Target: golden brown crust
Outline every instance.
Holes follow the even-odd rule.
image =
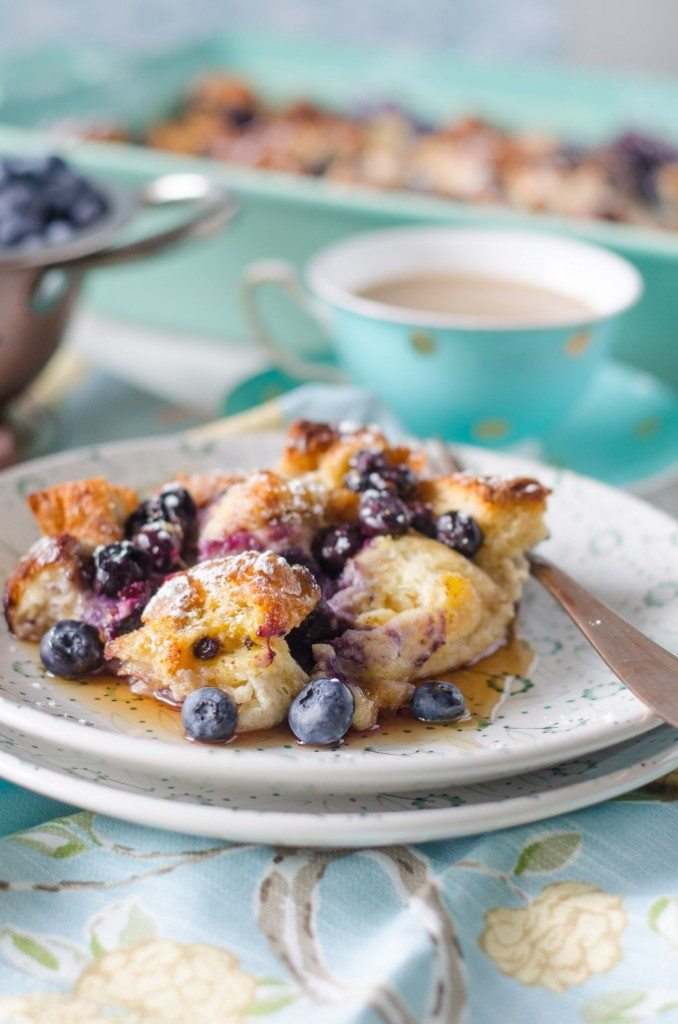
[[[319,587],[308,570],[301,565],[291,565],[283,558],[270,551],[260,552],[247,551],[238,555],[205,561],[186,571],[169,577],[147,606],[142,617],[143,624],[165,622],[169,631],[172,621],[178,626],[199,607],[205,616],[205,627],[208,632],[213,624],[230,632],[266,640],[273,636],[283,636],[302,621],[316,605],[320,596]]]
[[[214,73],[203,77],[197,81],[193,88],[189,103],[192,108],[213,109],[220,111],[226,108],[236,107],[240,109],[252,110],[256,107],[257,103],[253,90],[244,81],[229,74],[219,73]]]
[[[181,473],[176,475],[174,480],[189,491],[199,509],[203,508],[222,496],[232,485],[241,481],[244,477],[244,473],[226,473],[216,470],[208,473],[194,474]]]
[[[22,639],[39,640],[45,630],[60,618],[68,617],[75,608],[79,597],[86,587],[83,571],[85,552],[79,543],[71,536],[44,537],[37,541],[15,565],[6,583],[4,598],[4,615],[11,631]]]
[[[328,496],[326,489],[315,478],[305,477],[287,479],[272,471],[264,470],[250,474],[234,484],[209,508],[201,528],[199,540],[201,544],[221,539],[229,535],[240,533],[254,537],[264,547],[308,545],[315,531],[323,525]]]
[[[424,482],[420,485],[419,496],[431,504],[436,516],[448,511],[463,510],[472,516],[482,529],[484,537],[483,543],[473,561],[504,589],[513,601],[518,601],[527,570],[524,554],[548,535],[544,517],[549,490],[537,481],[529,478],[502,479],[494,477],[480,477],[464,472]]]
[[[278,468],[283,475],[292,476],[308,473],[317,473],[328,487],[341,487],[353,456],[361,450],[386,452],[390,461],[395,464],[406,464],[415,472],[421,472],[425,464],[425,455],[405,446],[390,446],[385,436],[377,427],[324,423],[301,420],[292,423],[288,431],[285,448]]]
[[[465,495],[490,507],[502,508],[522,506],[545,507],[546,498],[552,491],[535,479],[524,477],[506,479],[492,476],[479,476],[464,472],[422,481],[419,486],[418,495],[421,499],[438,505],[453,495]]]
[[[248,551],[236,556],[210,560],[169,578],[145,608],[140,629],[108,642],[105,656],[118,662],[117,673],[141,681],[150,692],[167,687],[177,701],[201,686],[212,685],[230,691],[239,708],[239,731],[273,726],[283,719],[291,700],[308,678],[291,656],[283,637],[311,612],[320,598],[320,589],[307,568],[290,564],[271,552]],[[197,659],[194,652],[195,642],[206,635],[218,642],[218,655],[208,660]]]
[[[138,495],[132,488],[119,486],[109,483],[103,476],[80,481],[64,482],[28,496],[28,504],[44,534],[55,537],[67,534],[91,547],[114,542],[122,539],[125,520],[139,503]]]

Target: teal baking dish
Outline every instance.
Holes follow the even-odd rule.
[[[0,149],[40,149],[55,142],[43,130],[57,120],[113,118],[139,129],[170,110],[199,71],[225,67],[252,80],[262,92],[276,98],[309,96],[340,107],[367,98],[394,98],[424,116],[438,118],[460,111],[477,112],[507,125],[550,129],[574,140],[593,141],[632,127],[678,140],[678,81],[624,76],[607,76],[540,68],[484,66],[446,55],[427,55],[288,40],[235,35],[196,44],[170,53],[139,57],[63,49],[7,59],[0,71]],[[69,154],[85,168],[131,186],[161,172],[198,168],[231,185],[243,200],[242,214],[226,236],[195,249],[159,258],[147,266],[113,270],[90,281],[88,300],[97,311],[155,326],[204,333],[238,344],[248,340],[239,302],[239,278],[246,263],[262,257],[282,257],[301,267],[314,251],[347,234],[383,226],[418,223],[509,224],[562,233],[604,244],[631,259],[644,277],[646,289],[642,302],[624,322],[616,354],[678,385],[678,234],[610,223],[578,221],[458,203],[444,199],[355,187],[348,189],[327,182],[250,169],[123,144],[85,142],[74,145]],[[297,348],[308,350],[318,342],[313,328],[278,295],[270,295],[266,312]]]

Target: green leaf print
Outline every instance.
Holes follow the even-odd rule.
[[[72,982],[79,976],[88,958],[80,947],[66,939],[56,936],[37,933],[5,926],[0,932],[0,952],[14,968],[26,974],[53,982]]]
[[[582,1008],[581,1015],[585,1024],[636,1024],[643,1019],[643,1013],[639,1014],[633,1011],[645,998],[645,993],[631,990],[627,990],[609,994],[584,1004]]]
[[[133,899],[126,899],[106,906],[91,919],[86,926],[86,933],[89,939],[89,945],[92,955],[96,958],[109,951],[126,949],[157,937],[158,931],[155,919],[149,911]]]
[[[678,897],[661,897],[653,902],[648,912],[648,923],[651,929],[671,946],[678,949]]]
[[[272,978],[264,978],[259,980],[257,998],[247,1011],[246,1017],[258,1017],[270,1015],[279,1011],[294,1002],[298,995],[284,983]]]
[[[53,822],[38,827],[11,837],[11,841],[16,842],[35,850],[50,858],[60,860],[79,855],[88,849],[88,844],[75,832],[61,824]]]
[[[16,949],[32,959],[45,968],[52,971],[57,971],[59,966],[59,962],[55,955],[47,948],[29,936],[10,931],[10,940]]]
[[[562,832],[550,834],[530,843],[524,847],[519,856],[514,869],[514,874],[538,874],[552,872],[564,866],[577,854],[581,841],[580,833],[573,832]]]
[[[85,833],[94,845],[101,846],[101,841],[94,828],[94,813],[90,811],[82,811],[65,816],[52,819],[52,823],[60,824],[66,827],[76,827]]]

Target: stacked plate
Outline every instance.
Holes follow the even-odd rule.
[[[175,711],[131,694],[124,683],[105,678],[81,685],[43,676],[35,645],[22,644],[5,632],[0,649],[0,774],[11,781],[72,804],[148,825],[227,839],[280,844],[353,847],[426,840],[486,831],[563,813],[631,790],[678,767],[678,733],[662,725],[617,681],[550,597],[530,580],[517,621],[517,636],[507,649],[464,673],[462,683],[469,701],[470,721],[443,726],[392,725],[333,750],[300,747],[287,732],[250,736],[221,747],[186,743]],[[461,454],[468,468],[485,473],[537,475],[554,490],[549,513],[551,536],[543,551],[655,640],[673,650],[678,640],[678,529],[672,520],[636,499],[590,480],[494,453],[465,449]],[[184,436],[106,446],[94,451],[71,452],[26,464],[0,476],[0,571],[4,575],[34,538],[34,527],[23,503],[26,492],[63,480],[104,474],[112,480],[143,488],[183,471],[273,465],[280,449],[280,436],[259,434],[206,442]]]

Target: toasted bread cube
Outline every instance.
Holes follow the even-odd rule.
[[[139,497],[132,488],[119,486],[109,483],[103,476],[79,481],[61,483],[29,495],[28,503],[43,533],[52,537],[69,535],[89,547],[115,542],[122,538],[126,519],[139,503]]]
[[[40,538],[16,564],[6,584],[4,603],[5,616],[11,631],[21,639],[39,641],[44,633],[59,620],[79,617],[86,582],[83,576],[83,568],[86,552],[74,537],[63,536],[58,538],[46,537]]]
[[[166,689],[178,702],[195,689],[212,685],[228,692],[238,706],[238,732],[270,727],[282,722],[291,701],[309,678],[290,653],[283,636],[305,619],[320,599],[320,589],[307,569],[298,565],[291,566],[273,552],[246,552],[235,556],[210,560],[168,578],[146,607],[140,629],[108,642],[105,656],[118,662],[117,672],[139,683],[150,693]],[[207,635],[218,643],[218,654],[209,660],[201,660],[194,654],[194,643]]]

